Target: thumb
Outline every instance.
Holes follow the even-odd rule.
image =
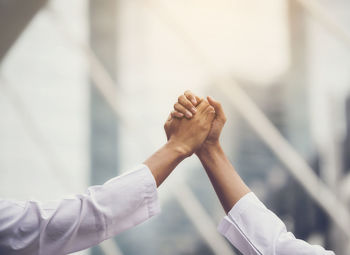
[[[225,122],[226,121],[226,117],[221,104],[219,101],[217,101],[211,97],[209,96],[208,95],[207,99],[209,103],[212,107],[214,107],[216,115],[217,115],[218,119],[220,119]]]

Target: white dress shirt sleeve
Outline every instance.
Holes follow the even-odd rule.
[[[14,254],[37,255],[66,254],[87,248],[97,244],[104,240],[112,237],[119,233],[136,225],[159,213],[160,209],[155,181],[148,167],[140,164],[135,170],[110,180],[103,185],[90,187],[86,193],[55,202],[41,203],[33,201],[21,202],[16,202],[8,200],[0,200],[0,254],[10,255]]]
[[[218,226],[218,231],[228,239],[242,254],[259,255],[266,255],[270,254],[277,255],[296,255],[300,254],[305,255],[334,255],[333,251],[328,251],[317,245],[311,245],[304,241],[299,239],[296,239],[292,233],[287,232],[285,224],[273,212],[266,208],[264,204],[252,192],[247,194],[238,201]]]

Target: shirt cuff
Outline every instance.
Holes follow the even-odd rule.
[[[146,220],[160,213],[160,204],[158,198],[156,183],[154,178],[150,170],[146,165],[141,164],[133,169],[115,178],[111,179],[101,186],[101,191],[95,192],[95,196],[104,212],[106,227],[106,235],[104,239],[109,238]]]
[[[259,200],[252,191],[241,198],[233,207],[223,219],[218,226],[218,232],[227,238],[229,242],[239,250],[245,254],[259,254],[257,247],[255,247],[251,240],[246,234],[245,228],[246,226],[243,222],[241,216],[247,212],[252,207],[257,207],[261,208],[266,209],[265,205]]]
[[[156,182],[153,175],[147,165],[139,164],[139,165],[121,175],[111,179],[104,184],[107,185],[115,183],[119,183],[121,181],[125,183],[131,184],[131,186],[136,188],[139,186],[142,196],[147,204],[148,214],[149,218],[160,213],[161,209],[160,208],[160,204],[158,198]]]

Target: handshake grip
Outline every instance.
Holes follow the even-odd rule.
[[[199,149],[208,136],[210,130],[215,116],[215,109],[209,104],[207,100],[202,100],[197,106],[197,111],[195,115],[190,119],[184,118],[180,119],[169,116],[164,126],[168,141],[169,142],[176,145],[179,150],[183,155],[187,157],[192,155],[195,151]]]

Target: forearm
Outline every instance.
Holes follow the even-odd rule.
[[[250,192],[250,190],[240,177],[226,156],[219,143],[208,146],[203,146],[197,154],[202,164],[206,171],[209,178],[224,209],[226,213],[231,210],[238,200],[242,198],[245,195]]]
[[[160,208],[155,181],[147,167],[142,164],[133,170],[112,179],[102,185],[90,187],[87,192],[54,202],[42,203],[31,201],[25,203],[5,200],[0,200],[0,253],[9,255],[16,254],[50,254],[61,255],[70,253],[93,246],[102,241],[110,238],[146,220],[160,212]]]
[[[169,141],[162,147],[145,161],[144,164],[148,166],[156,181],[157,187],[159,187],[162,183],[169,175],[180,162],[188,156],[188,152],[183,148],[174,142]]]
[[[256,197],[253,193],[249,193],[239,200],[228,214],[222,221],[217,230],[228,239],[230,243],[234,246],[243,254],[259,255],[264,254],[292,254],[325,255],[334,255],[334,252],[326,250],[320,246],[315,245],[311,245],[304,241],[296,238],[291,232],[287,232],[285,224]]]

